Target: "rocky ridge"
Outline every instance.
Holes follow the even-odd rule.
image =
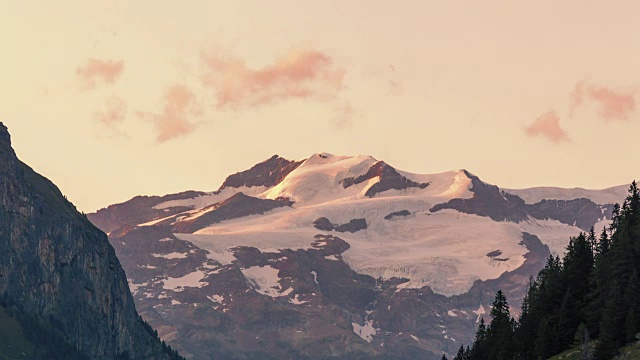
[[[133,358],[138,359],[170,359],[158,342],[144,327],[138,316],[129,290],[125,273],[106,235],[97,228],[64,197],[55,185],[20,161],[11,147],[10,136],[5,126],[0,122],[0,298],[11,310],[34,318],[50,327],[72,346],[91,359]]]

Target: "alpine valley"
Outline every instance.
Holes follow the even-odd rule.
[[[188,191],[164,196],[139,196],[88,215],[88,219],[107,234],[126,273],[138,312],[181,355],[198,359],[440,359],[444,351],[450,358],[462,344],[471,344],[479,319],[486,316],[497,289],[505,292],[516,315],[531,276],[535,276],[552,254],[562,256],[571,236],[608,225],[614,203],[619,203],[626,197],[626,185],[599,190],[549,188],[505,189],[486,183],[466,169],[431,175],[406,173],[370,156],[339,156],[320,152],[298,162],[275,156],[249,169],[229,176],[215,192]]]

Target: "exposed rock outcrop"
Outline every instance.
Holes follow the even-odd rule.
[[[354,219],[350,220],[348,223],[340,224],[333,224],[330,220],[325,217],[321,217],[314,221],[314,227],[320,230],[327,231],[348,232],[353,233],[362,230],[366,229],[368,225],[364,218]]]
[[[357,177],[346,178],[340,181],[344,188],[352,186],[374,178],[379,176],[379,181],[373,185],[366,191],[365,196],[372,197],[379,193],[392,189],[399,190],[403,190],[409,188],[417,188],[424,189],[430,184],[426,183],[417,183],[401,175],[392,167],[382,161],[378,161],[370,167],[366,173]]]
[[[401,217],[405,217],[411,215],[411,213],[407,210],[400,210],[402,211],[397,211],[390,213],[383,218],[386,220],[392,220]]]
[[[137,196],[123,203],[111,205],[96,212],[87,215],[90,221],[104,231],[108,233],[125,225],[134,225],[147,222],[153,219],[166,217],[192,209],[186,206],[179,206],[160,209],[153,208],[158,204],[172,200],[189,199],[204,195],[204,192],[190,191],[163,196]]]
[[[212,205],[202,209],[203,214],[191,220],[180,221],[173,224],[173,232],[180,233],[191,233],[205,227],[222,221],[250,215],[261,214],[279,207],[292,205],[288,200],[284,199],[276,200],[255,198],[242,193],[238,193],[223,201]]]
[[[613,204],[599,205],[588,199],[584,198],[569,200],[552,200],[544,199],[534,204],[528,204],[520,197],[501,190],[497,186],[484,183],[477,176],[465,171],[466,175],[471,179],[472,184],[471,191],[475,195],[468,199],[453,199],[445,203],[435,205],[431,208],[431,212],[436,212],[445,209],[453,209],[466,213],[489,217],[496,221],[506,221],[517,222],[524,221],[529,217],[540,220],[556,220],[562,223],[576,226],[586,231],[602,218],[610,218],[613,207]]]
[[[255,165],[249,169],[229,176],[222,185],[219,190],[229,187],[234,187],[238,188],[243,186],[247,187],[258,186],[272,187],[279,183],[291,172],[303,163],[303,161],[291,161],[283,158],[277,155],[274,155],[265,161]]]
[[[485,183],[476,176],[466,171],[465,173],[471,180],[472,185],[470,189],[474,194],[472,198],[468,199],[455,198],[445,203],[435,205],[430,212],[436,212],[443,209],[454,209],[466,213],[487,216],[496,221],[507,221],[518,222],[527,219],[527,215],[525,207],[525,202],[517,196],[503,192],[496,186]]]
[[[124,272],[106,235],[97,228],[64,197],[55,185],[18,160],[10,145],[10,138],[6,128],[0,122],[0,296],[12,307],[49,325],[63,335],[68,342],[92,359],[114,359],[127,356],[137,359],[168,359],[157,340],[145,330],[137,315]]]

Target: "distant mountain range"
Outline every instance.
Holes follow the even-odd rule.
[[[443,352],[454,355],[462,343],[471,344],[479,318],[486,315],[497,289],[504,290],[516,313],[531,275],[536,275],[551,254],[562,255],[570,237],[594,227],[599,230],[608,223],[614,203],[624,200],[626,185],[600,190],[547,188],[505,189],[486,183],[466,170],[427,175],[406,173],[370,156],[339,156],[321,152],[301,161],[291,161],[276,155],[240,173],[230,175],[216,192],[191,191],[163,196],[139,196],[88,215],[90,221],[107,233],[125,269],[138,311],[173,346],[183,354],[194,358],[257,359],[404,359],[427,358],[440,359]]]

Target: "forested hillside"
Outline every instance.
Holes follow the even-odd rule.
[[[635,336],[640,330],[640,228],[640,196],[637,184],[634,180],[621,207],[617,203],[613,211],[612,223],[597,236],[593,229],[587,233],[582,233],[571,239],[563,258],[550,257],[545,267],[531,282],[522,306],[522,313],[517,321],[511,316],[506,298],[502,291],[497,292],[490,314],[490,324],[480,323],[474,343],[466,348],[461,347],[454,360],[546,359],[574,346],[580,348],[582,359],[609,360],[616,356],[620,347],[635,340]]]

